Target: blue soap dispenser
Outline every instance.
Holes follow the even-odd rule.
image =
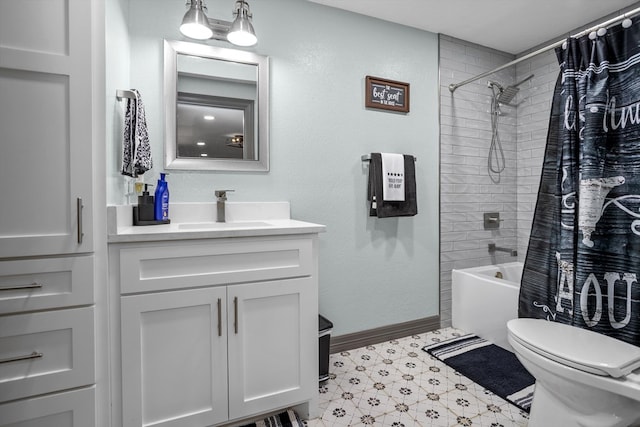
[[[169,221],[169,195],[168,184],[165,180],[166,173],[160,173],[160,178],[157,183],[157,187],[155,192],[154,209],[154,219],[157,221]]]

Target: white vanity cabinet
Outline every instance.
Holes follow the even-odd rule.
[[[0,183],[0,384],[0,426],[41,427],[82,427],[103,425],[97,414],[94,281],[98,273],[98,259],[94,254],[94,199],[100,195],[93,166],[95,149],[100,146],[99,128],[102,121],[97,112],[104,101],[101,97],[101,47],[104,43],[104,32],[98,23],[105,13],[102,0],[73,0],[57,1],[35,0],[27,2],[0,2]]]
[[[119,317],[120,331],[121,360],[122,420],[125,427],[159,426],[192,427],[217,425],[304,403],[316,404],[318,383],[317,234],[311,234],[121,243],[110,245],[110,268],[113,287],[117,288],[117,306],[111,314]]]

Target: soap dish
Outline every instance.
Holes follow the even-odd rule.
[[[157,225],[170,224],[170,219],[166,219],[168,220],[164,220],[140,221],[134,221],[134,226],[140,226]]]
[[[136,226],[160,225],[166,224],[170,224],[170,219],[162,220],[140,220],[139,217],[139,210],[137,206],[133,206],[133,225]]]

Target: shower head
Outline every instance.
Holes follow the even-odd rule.
[[[518,88],[514,86],[507,86],[507,87],[499,92],[496,98],[497,101],[502,104],[508,104],[512,101],[515,96],[519,91],[519,88]]]
[[[518,86],[533,78],[535,74],[532,74],[527,77],[519,82],[512,85],[510,85],[505,88],[499,86],[500,90],[496,98],[499,103],[505,104],[509,104],[513,99],[519,91]]]

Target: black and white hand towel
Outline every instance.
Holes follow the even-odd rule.
[[[394,201],[405,202],[405,183],[404,179],[405,173],[405,162],[404,155],[393,153],[381,153],[382,163],[383,197],[383,201]]]
[[[404,159],[404,174],[402,181],[404,188],[404,200],[385,200],[383,188],[385,184],[389,186],[389,182],[383,174],[382,157],[382,153],[371,153],[371,158],[369,166],[368,192],[369,210],[369,216],[374,216],[379,218],[407,216],[413,216],[417,214],[417,198],[415,172],[415,158],[411,155],[403,155]]]
[[[127,99],[124,132],[122,163],[121,173],[127,176],[136,177],[151,169],[153,165],[149,140],[144,106],[140,94],[135,88],[131,90],[135,95],[135,99]]]

